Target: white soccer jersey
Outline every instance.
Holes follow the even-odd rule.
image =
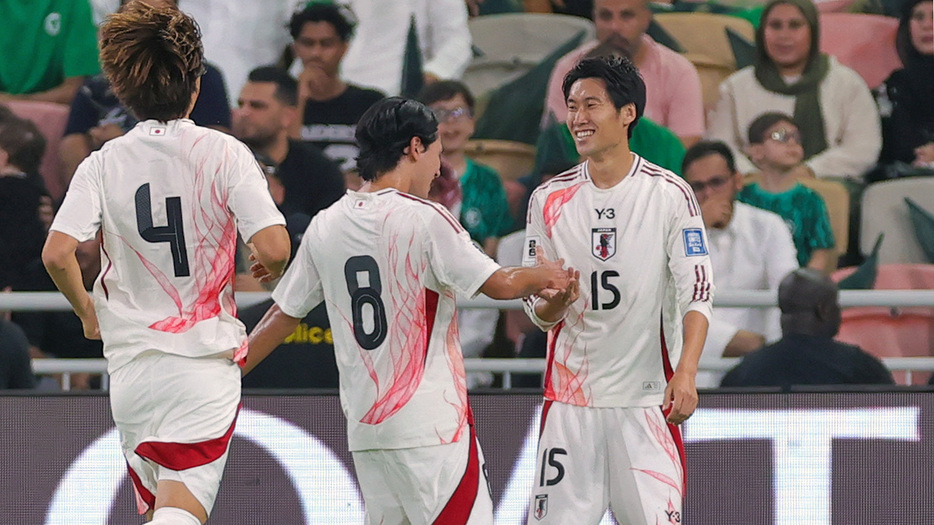
[[[284,313],[300,319],[323,300],[327,305],[339,371],[341,404],[348,421],[348,438],[351,451],[418,447],[454,442],[467,435],[468,404],[464,370],[456,323],[455,293],[473,296],[499,266],[474,245],[463,228],[444,207],[389,188],[375,193],[351,192],[312,219],[295,260],[272,295]]]
[[[143,351],[154,350],[194,357],[230,352],[237,361],[246,357],[246,330],[237,319],[232,284],[234,275],[237,228],[246,240],[265,227],[286,223],[269,195],[266,179],[247,147],[230,136],[181,119],[163,123],[153,120],[141,122],[124,136],[111,140],[81,163],[51,228],[81,241],[93,239],[99,229],[103,232],[102,269],[93,291],[108,367],[112,372]]]
[[[682,346],[682,315],[693,309],[710,318],[713,287],[706,235],[699,207],[690,186],[679,177],[635,155],[631,171],[613,188],[601,189],[593,185],[586,162],[542,185],[533,193],[529,207],[524,265],[534,263],[534,247],[541,246],[548,258],[563,257],[567,265],[580,270],[581,297],[569,308],[567,316],[552,327],[534,316],[534,298],[526,303],[527,312],[543,328],[550,328],[544,397],[563,403],[597,407],[632,407],[661,405],[666,382],[680,358]]]

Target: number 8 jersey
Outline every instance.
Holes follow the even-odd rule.
[[[92,240],[100,229],[103,237],[101,273],[96,280],[93,294],[109,369],[112,373],[141,352],[152,350],[192,357],[229,353],[237,361],[246,357],[246,331],[236,316],[233,289],[237,229],[245,240],[266,227],[286,224],[269,194],[266,179],[247,147],[229,135],[195,125],[191,120],[181,119],[163,123],[153,120],[140,122],[124,136],[111,140],[80,164],[51,228],[81,241]]]
[[[468,408],[466,381],[456,322],[455,294],[472,297],[499,267],[472,242],[464,229],[444,207],[392,189],[371,193],[348,192],[342,199],[314,217],[305,234],[295,259],[272,295],[276,303],[289,316],[301,318],[324,300],[333,333],[342,406],[348,423],[348,438],[350,451],[408,448],[452,443],[467,437]]]
[[[534,248],[541,247],[548,258],[564,258],[565,264],[580,271],[580,298],[571,305],[565,318],[552,326],[533,315],[536,296],[526,301],[526,309],[535,324],[549,331],[545,387],[545,398],[572,405],[600,407],[643,407],[661,405],[666,384],[679,360],[682,346],[682,317],[692,309],[710,318],[713,287],[706,235],[700,211],[691,187],[677,176],[635,155],[630,172],[612,188],[600,189],[592,182],[586,162],[546,182],[533,192],[528,213],[524,265],[534,264]]]

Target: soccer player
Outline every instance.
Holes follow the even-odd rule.
[[[332,326],[340,380],[340,395],[348,426],[348,440],[365,504],[367,524],[492,524],[492,505],[482,453],[474,434],[455,316],[455,295],[475,296],[478,292],[499,300],[530,295],[546,288],[562,291],[575,284],[575,271],[562,269],[563,261],[550,262],[541,257],[538,265],[527,268],[501,268],[470,241],[469,234],[443,206],[426,200],[432,180],[440,173],[441,145],[436,117],[427,107],[415,101],[394,97],[377,102],[362,115],[355,134],[361,150],[357,162],[365,184],[315,216],[307,229],[295,260],[273,293],[274,304],[251,334],[246,372],[271,352],[313,308],[324,300]],[[265,268],[256,263],[253,275],[265,275]]]
[[[625,58],[604,57],[582,60],[566,75],[563,84],[568,110],[566,123],[585,162],[543,184],[532,195],[527,220],[527,251],[543,247],[545,252],[566,258],[582,274],[580,287],[564,294],[547,291],[525,302],[528,315],[541,329],[550,331],[537,469],[530,502],[528,523],[597,524],[609,506],[621,524],[680,523],[684,485],[684,456],[678,425],[690,416],[697,404],[695,377],[711,311],[712,280],[704,224],[691,187],[678,176],[631,153],[627,142],[645,106],[645,86],[636,68]]]
[[[141,121],[125,135],[112,140],[80,163],[42,252],[46,268],[83,323],[86,338],[102,338],[111,381],[111,407],[141,511],[150,515],[154,524],[197,525],[207,521],[219,487],[240,402],[240,363],[245,357],[248,345],[244,327],[237,319],[232,287],[238,228],[272,278],[281,273],[289,256],[289,242],[283,219],[268,193],[265,178],[248,147],[225,134],[195,125],[187,118],[199,93],[204,56],[196,22],[173,7],[155,8],[133,1],[103,24],[100,34],[101,64],[117,96]],[[102,271],[95,284],[92,298],[85,290],[75,252],[78,242],[92,239],[102,229]]]

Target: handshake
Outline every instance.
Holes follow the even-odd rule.
[[[532,268],[541,273],[542,285],[535,293],[541,298],[555,306],[567,307],[579,298],[580,294],[579,278],[580,272],[571,267],[564,268],[564,259],[560,258],[554,261],[547,259],[540,245],[536,250],[536,265]]]

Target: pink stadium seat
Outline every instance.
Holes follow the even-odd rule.
[[[934,307],[889,308],[885,307],[854,307],[843,310],[843,322],[837,340],[858,346],[878,357],[934,357]],[[901,290],[934,289],[934,264],[889,264],[879,266],[874,289]],[[836,282],[853,272],[855,268],[845,268],[834,272],[833,278]],[[913,374],[913,384],[926,384],[930,374]],[[897,373],[896,382],[904,383],[904,373]]]
[[[839,12],[847,11],[850,6],[855,3],[855,0],[817,0],[815,5],[820,13]]]
[[[22,101],[17,100],[6,103],[17,116],[33,121],[46,139],[46,151],[39,169],[53,201],[59,201],[64,195],[68,182],[63,178],[59,148],[70,111],[69,106],[50,102]]]
[[[899,19],[878,15],[831,12],[822,12],[820,16],[820,37],[821,51],[837,58],[839,62],[855,70],[866,82],[870,88],[878,87],[892,71],[903,67],[895,49],[895,37]]]

